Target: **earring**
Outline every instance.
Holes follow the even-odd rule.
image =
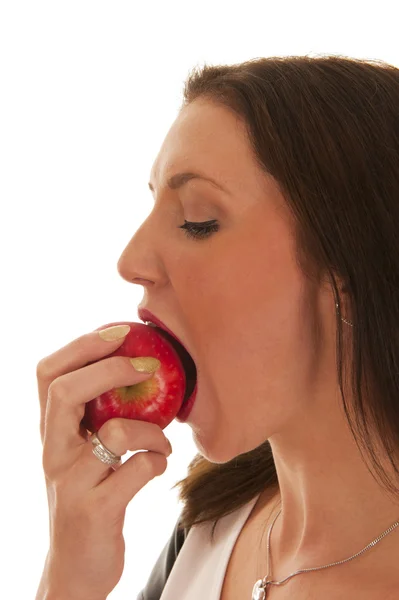
[[[344,318],[341,317],[342,322],[343,321],[352,327],[353,327],[353,324],[349,321],[348,321]],[[338,305],[336,302],[336,307],[338,310]]]

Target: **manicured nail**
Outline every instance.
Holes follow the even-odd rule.
[[[138,372],[143,373],[154,373],[161,366],[161,362],[157,359],[152,357],[138,357],[136,358],[131,358],[130,361],[133,366]]]
[[[121,326],[112,326],[108,328],[102,330],[98,332],[101,339],[105,341],[114,341],[126,337],[130,330],[130,325],[123,325]]]

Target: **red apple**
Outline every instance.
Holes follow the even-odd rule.
[[[169,334],[152,326],[134,322],[115,322],[99,327],[96,331],[115,325],[129,325],[131,329],[121,346],[106,357],[123,356],[132,358],[139,357],[153,357],[160,360],[161,366],[150,379],[134,385],[111,389],[86,403],[82,425],[91,432],[97,432],[106,421],[116,417],[146,421],[156,424],[163,429],[173,421],[181,408],[186,392],[186,376],[182,361],[179,356],[177,344]]]

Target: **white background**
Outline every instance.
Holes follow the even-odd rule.
[[[2,471],[0,500],[1,550],[0,597],[9,600],[35,598],[48,548],[48,512],[42,465],[36,373],[38,361],[82,334],[113,321],[138,320],[137,309],[144,288],[124,282],[116,271],[117,261],[126,244],[152,209],[152,197],[147,185],[150,170],[164,138],[177,115],[183,84],[189,70],[196,65],[239,62],[260,56],[338,54],[399,64],[397,22],[393,16],[396,2],[300,2],[204,2],[66,1],[3,0],[0,6],[0,136],[1,266],[1,443]],[[164,429],[174,448],[166,474],[153,480],[129,503],[125,525],[126,561],[122,578],[108,598],[112,600],[136,600],[172,530],[181,510],[173,484],[186,475],[187,466],[196,452],[189,425],[174,422]]]

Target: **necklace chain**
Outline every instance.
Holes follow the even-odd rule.
[[[266,597],[267,585],[280,585],[294,576],[301,573],[323,569],[344,563],[352,560],[374,546],[379,542],[387,535],[392,532],[395,528],[399,526],[399,521],[397,521],[392,525],[383,533],[365,547],[361,551],[346,559],[325,565],[321,567],[308,568],[299,570],[291,574],[284,579],[278,582],[276,581],[268,581],[269,574],[256,582],[253,591],[252,600],[264,600]],[[270,538],[272,529],[276,520],[282,511],[280,510],[273,521],[268,533],[267,554],[267,569],[269,569],[270,547]]]

